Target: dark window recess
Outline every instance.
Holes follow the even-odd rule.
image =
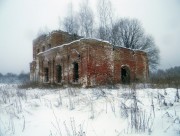
[[[42,50],[45,51],[45,46],[44,47],[43,45]]]
[[[37,55],[40,51],[39,48],[38,50],[37,48]]]
[[[81,56],[80,57],[80,53],[78,56],[79,60]]]
[[[121,80],[123,84],[129,84],[130,82],[130,71],[128,67],[122,67],[121,70]]]
[[[78,64],[79,63],[75,62],[72,64],[74,65],[73,70],[73,82],[78,82],[79,77],[78,68],[79,70],[78,65]]]
[[[56,74],[57,82],[60,83],[62,79],[62,67],[59,65],[57,65],[56,68]]]
[[[52,48],[51,47],[51,44],[48,44],[48,49]]]
[[[49,80],[49,69],[47,68],[44,69],[45,78],[45,82],[48,82]]]

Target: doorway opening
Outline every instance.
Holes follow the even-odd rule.
[[[121,80],[123,84],[129,84],[130,82],[130,71],[128,67],[127,66],[123,66],[121,69]]]

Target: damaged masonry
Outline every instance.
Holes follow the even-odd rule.
[[[37,38],[33,41],[33,60],[30,64],[30,81],[37,81],[41,83],[46,83],[69,84],[80,84],[84,86],[107,85],[105,84],[128,83],[137,80],[143,81],[147,80],[148,76],[148,61],[146,53],[142,51],[138,50],[133,50],[121,47],[113,46],[109,42],[96,39],[90,39],[82,38],[76,35],[72,35],[62,31],[54,31],[47,35],[42,35]]]

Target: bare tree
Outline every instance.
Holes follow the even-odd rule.
[[[99,27],[97,33],[97,37],[101,39],[110,41],[111,39],[111,33],[113,21],[113,15],[111,3],[109,0],[99,0],[98,3],[98,8],[97,6],[99,18]]]
[[[159,51],[152,37],[148,35],[145,34],[143,29],[140,23],[137,19],[119,19],[114,25],[112,29],[112,44],[116,45],[117,46],[122,46],[127,48],[134,49],[142,50],[146,52],[148,56],[148,59],[150,67],[151,70],[155,69],[158,66],[159,62]]]
[[[144,39],[140,45],[138,49],[145,51],[147,53],[149,66],[150,66],[150,70],[152,70],[156,69],[159,64],[159,58],[160,60],[159,56],[159,52],[160,54],[158,47],[156,45],[152,36],[146,36],[142,39]]]
[[[48,27],[47,26],[43,26],[45,27],[42,27],[38,30],[37,35],[37,37],[44,35],[47,35],[50,31]]]
[[[142,50],[146,52],[148,56],[149,66],[150,66],[150,70],[152,70],[156,69],[159,63],[159,51],[156,45],[155,44],[154,39],[150,36],[145,34],[142,26],[138,20],[136,19],[128,19],[126,18],[120,19],[115,22],[113,16],[113,11],[111,6],[111,2],[108,0],[99,0],[97,10],[98,8],[98,13],[99,25],[97,31],[96,37],[105,40],[109,41],[113,45],[126,47],[126,48]],[[79,14],[78,12],[78,17],[74,15],[72,4],[70,4],[69,13],[69,14],[64,20],[64,29],[68,32],[74,34],[78,34],[85,37],[91,37],[93,36],[94,26],[94,17],[93,12],[89,6],[88,0],[85,0],[80,7]]]
[[[71,2],[68,9],[69,11],[68,12],[68,16],[64,18],[63,22],[63,26],[64,30],[72,34],[78,34],[78,32],[79,26],[77,22],[77,18],[75,14],[74,15],[73,6]]]
[[[114,42],[116,45],[120,45],[125,47],[135,49],[139,48],[140,44],[142,41],[143,35],[144,33],[140,24],[137,20],[123,19],[121,19],[117,21],[113,27],[113,29],[112,30],[114,35],[112,36],[115,38]]]
[[[91,9],[88,5],[89,5],[88,2],[88,0],[85,1],[85,3],[84,1],[80,7],[80,10],[78,16],[79,14],[79,18],[80,32],[81,36],[90,37],[92,37],[93,33],[94,21],[93,11]]]

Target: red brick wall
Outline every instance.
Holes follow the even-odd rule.
[[[53,45],[52,47],[61,44],[65,42],[62,35],[60,35],[55,33],[51,35],[51,39],[48,41],[35,42],[38,44],[33,46],[33,56],[35,56],[36,66],[32,65],[30,66],[33,67],[40,68],[38,73],[40,82],[43,82],[45,77],[44,68],[48,66],[49,72],[49,83],[57,83],[56,74],[56,65],[61,65],[62,69],[62,83],[66,84],[70,83],[73,84],[73,63],[76,62],[78,63],[79,69],[78,68],[79,78],[78,83],[86,86],[101,85],[115,83],[121,83],[122,79],[121,78],[121,67],[126,66],[130,71],[130,78],[132,82],[137,79],[142,80],[146,80],[148,76],[148,68],[147,57],[145,53],[141,51],[134,51],[129,49],[117,47],[113,48],[110,44],[96,40],[90,39],[84,39],[74,42],[69,45],[62,46],[49,50],[46,49],[46,51],[37,55],[36,50],[40,47],[44,46],[43,44],[49,43]],[[33,75],[33,70],[31,70],[31,75]]]

